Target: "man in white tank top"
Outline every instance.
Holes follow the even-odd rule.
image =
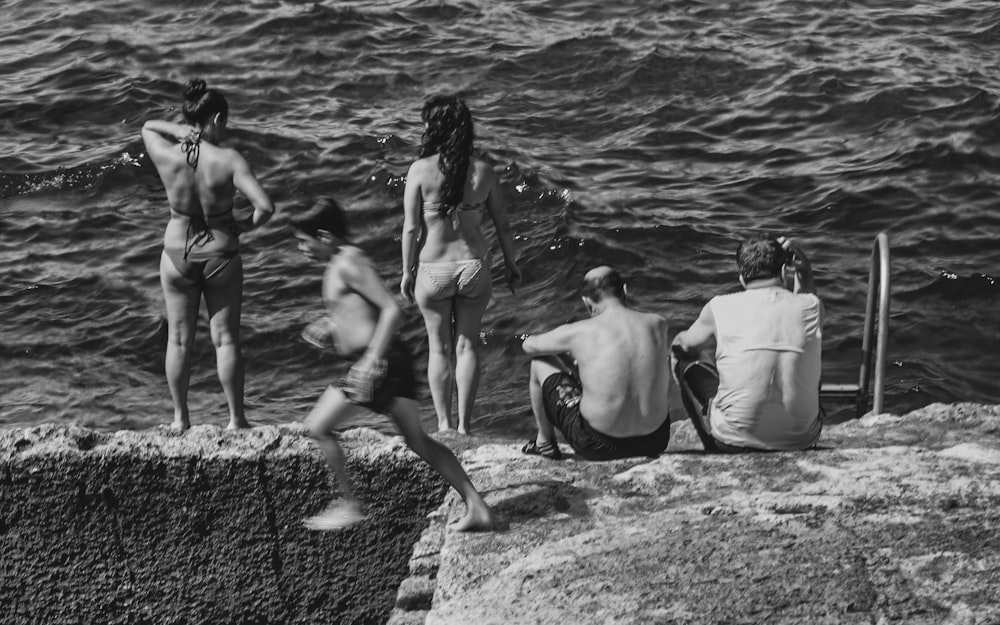
[[[787,238],[760,238],[744,241],[736,251],[742,292],[713,297],[690,328],[675,337],[672,347],[672,367],[686,409],[707,451],[732,452],[753,450],[799,450],[814,446],[821,432],[819,400],[823,307],[815,292],[811,265],[799,246]],[[795,268],[795,288],[790,292],[784,284],[785,265]],[[700,353],[715,344],[715,364],[698,360]]]

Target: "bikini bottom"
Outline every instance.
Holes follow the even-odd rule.
[[[239,253],[235,250],[214,252],[207,254],[185,254],[184,249],[164,248],[165,252],[173,265],[181,275],[192,282],[199,283],[210,280],[220,274]]]
[[[488,263],[488,256],[475,259],[440,262],[420,262],[417,280],[430,299],[446,299],[458,296],[472,298],[480,295],[486,292],[490,285],[490,279]]]

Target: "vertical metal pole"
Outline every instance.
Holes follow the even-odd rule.
[[[884,398],[885,374],[887,355],[888,332],[890,309],[890,255],[888,239],[886,234],[882,232],[877,235],[876,242],[879,255],[880,274],[879,279],[879,296],[878,327],[873,407],[873,412],[877,414],[883,412]]]
[[[872,410],[877,414],[882,412],[884,405],[885,370],[888,335],[890,284],[890,266],[889,245],[887,236],[884,232],[877,234],[871,257],[862,348],[862,359],[859,376],[857,404],[857,417],[862,417],[867,408],[868,400],[872,395],[872,370],[873,341],[875,344],[874,391]],[[878,321],[877,329],[875,325],[876,314]]]
[[[858,390],[856,412],[856,417],[860,418],[864,415],[868,405],[871,378],[870,373],[872,357],[872,345],[874,330],[874,320],[876,300],[875,295],[877,284],[880,274],[877,270],[875,264],[878,259],[877,250],[873,248],[870,264],[865,313],[865,320],[862,341],[862,356],[859,374]]]

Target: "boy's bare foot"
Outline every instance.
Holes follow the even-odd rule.
[[[496,521],[490,508],[484,504],[480,506],[469,506],[464,516],[458,521],[448,526],[457,531],[463,532],[486,531],[490,531],[496,528]]]
[[[190,422],[188,418],[175,417],[173,421],[170,426],[170,429],[176,432],[183,432],[190,428]]]
[[[231,418],[229,423],[227,429],[231,430],[242,429],[249,429],[251,426],[244,416],[237,418]]]
[[[350,502],[346,503],[334,503],[321,513],[303,520],[303,524],[309,529],[321,531],[326,531],[342,529],[366,519],[365,514],[358,503]]]

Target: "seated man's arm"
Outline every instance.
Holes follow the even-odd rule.
[[[791,262],[795,271],[795,278],[794,293],[816,293],[814,278],[810,262],[801,247],[791,238],[780,237],[777,239],[782,248],[789,253]]]
[[[697,320],[686,330],[679,333],[673,340],[672,349],[687,357],[697,357],[698,353],[713,344],[715,340],[715,323],[710,304],[705,304]]]
[[[572,352],[573,339],[577,324],[565,324],[545,333],[527,336],[522,345],[523,351],[528,355],[533,357],[560,354]]]
[[[544,361],[556,368],[575,377],[577,376],[576,365],[572,355],[572,337],[575,331],[575,324],[567,324],[540,335],[528,335],[522,344],[522,348],[526,354],[537,360]]]

